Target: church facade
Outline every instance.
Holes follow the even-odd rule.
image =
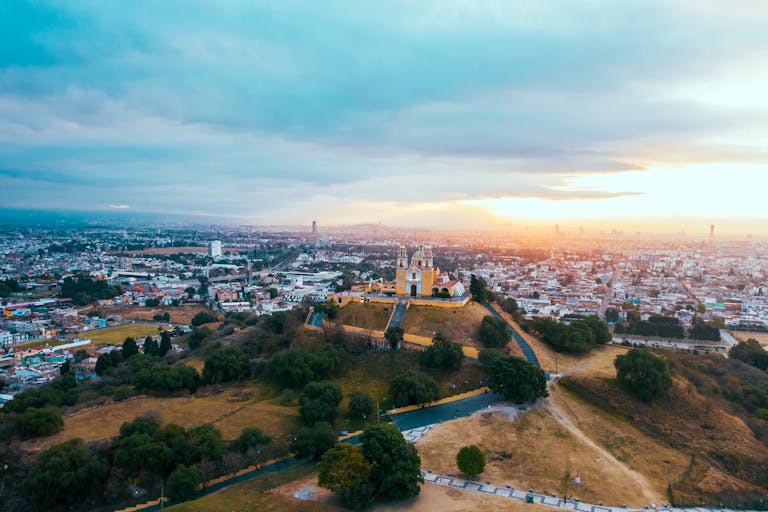
[[[457,280],[450,280],[449,275],[441,271],[434,263],[431,247],[422,244],[409,260],[407,250],[404,246],[400,246],[397,255],[396,266],[395,295],[402,297],[437,297],[450,298],[464,295],[465,290],[461,282]]]

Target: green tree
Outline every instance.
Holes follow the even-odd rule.
[[[433,344],[425,351],[420,354],[420,364],[425,367],[438,368],[445,368],[457,370],[461,367],[464,357],[461,345],[450,341],[443,333],[437,333],[433,339]]]
[[[348,444],[337,444],[323,455],[318,465],[319,476],[318,485],[328,489],[340,497],[345,505],[357,510],[367,507],[373,500],[374,489],[369,480],[372,465],[364,458],[361,448]]]
[[[285,387],[298,388],[303,386],[310,382],[326,379],[337,375],[341,367],[343,352],[327,343],[321,349],[312,351],[302,347],[276,353],[269,362],[267,368],[267,375],[278,384]]]
[[[133,337],[127,337],[122,344],[122,354],[123,360],[126,360],[133,356],[139,353],[138,346],[135,341]]]
[[[120,438],[126,438],[136,433],[142,433],[152,437],[160,430],[160,424],[156,418],[149,416],[140,416],[129,422],[124,422],[120,428]]]
[[[198,474],[194,468],[180,465],[169,476],[166,486],[168,495],[172,500],[177,502],[185,500],[193,496],[197,490],[199,485]]]
[[[299,411],[302,417],[307,424],[312,425],[319,421],[324,421],[332,424],[337,414],[342,397],[340,389],[337,384],[325,381],[319,382],[312,382],[307,385],[303,391],[299,399]]]
[[[365,418],[369,416],[373,410],[373,402],[370,396],[364,392],[355,390],[350,393],[349,398],[349,403],[348,407],[350,416],[354,418]]]
[[[161,335],[161,341],[158,348],[157,354],[161,357],[165,356],[172,348],[171,338],[169,333],[167,331],[163,331]]]
[[[234,380],[244,380],[250,376],[250,364],[248,358],[240,349],[233,347],[221,347],[208,354],[205,359],[203,371],[203,380],[207,383],[217,383],[226,382]]]
[[[188,345],[191,350],[197,350],[201,345],[203,340],[213,332],[207,327],[198,327],[189,335],[188,340]]]
[[[278,297],[278,291],[276,288],[270,287],[268,291],[269,291],[269,293],[270,299],[274,299]]]
[[[191,320],[191,325],[196,327],[204,324],[218,321],[218,317],[215,313],[208,311],[199,311]]]
[[[35,464],[29,471],[24,481],[24,492],[33,498],[41,510],[46,510],[61,507],[71,508],[79,505],[92,493],[96,495],[107,473],[106,464],[94,457],[86,448],[82,440],[77,438],[61,444],[55,445],[41,453]]]
[[[470,445],[461,448],[457,454],[456,459],[457,466],[462,473],[469,475],[480,475],[484,470],[486,461],[485,456],[478,446],[474,445]]]
[[[489,296],[486,283],[482,277],[477,277],[472,273],[470,281],[470,292],[474,300],[480,303],[484,303],[488,301]]]
[[[405,440],[402,434],[395,426],[387,424],[377,424],[368,426],[360,437],[362,453],[371,466],[370,481],[378,497],[390,499],[404,499],[418,495],[420,491],[420,484],[424,482],[420,472],[420,459],[413,445]]]
[[[158,344],[152,336],[147,336],[144,341],[143,352],[146,355],[159,355],[158,353],[159,349]]]
[[[136,432],[127,437],[121,437],[118,441],[113,464],[133,476],[138,475],[145,471],[157,475],[162,475],[172,454],[169,448],[146,433],[142,432]]]
[[[191,287],[187,287],[184,291],[187,295],[187,297],[189,300],[193,299],[196,292],[195,288],[190,286]]]
[[[297,457],[312,457],[317,460],[327,451],[336,445],[338,437],[336,433],[330,424],[323,421],[318,421],[314,426],[301,428],[296,434],[291,444],[290,449]]]
[[[619,382],[644,402],[650,402],[670,388],[672,384],[672,377],[665,359],[656,356],[646,349],[634,348],[625,354],[617,356],[614,362]]]
[[[749,338],[746,342],[739,342],[729,350],[729,357],[743,362],[763,370],[768,370],[768,353],[757,340],[753,338]]]
[[[505,399],[517,403],[533,402],[539,398],[549,396],[546,387],[546,378],[544,372],[529,362],[519,358],[501,355],[497,356],[488,354],[483,357],[491,374],[488,383],[490,388],[495,392],[503,395]]]
[[[503,300],[500,304],[502,310],[512,315],[516,313],[519,309],[518,303],[515,299],[510,297]]]
[[[404,336],[404,332],[401,327],[397,326],[398,327],[390,327],[386,330],[384,335],[385,339],[389,342],[391,348],[394,350],[398,349],[403,340]]]
[[[193,456],[194,460],[199,461],[205,459],[213,461],[219,460],[223,457],[225,450],[225,446],[220,432],[217,428],[210,424],[204,424],[189,429],[187,433],[187,437]]]
[[[253,427],[247,427],[242,430],[240,435],[233,443],[233,449],[242,453],[246,453],[249,449],[269,444],[271,441],[271,437],[263,433],[260,429]]]
[[[15,431],[23,437],[37,437],[50,435],[60,430],[63,426],[63,421],[59,409],[51,407],[43,408],[29,408],[22,412],[15,414],[13,418]]]
[[[439,396],[439,387],[437,381],[431,377],[419,371],[414,371],[409,370],[398,373],[394,376],[390,384],[390,395],[396,408],[409,405],[418,405],[435,401]]]
[[[507,345],[511,339],[511,334],[508,325],[503,319],[490,315],[486,315],[482,321],[480,329],[480,341],[487,346],[492,348],[499,347],[503,347]]]

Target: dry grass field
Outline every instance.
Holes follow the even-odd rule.
[[[664,500],[666,485],[642,488],[635,484],[636,477],[625,465],[609,456],[597,446],[563,426],[548,410],[539,408],[519,415],[511,421],[503,411],[493,410],[439,425],[417,442],[417,448],[422,459],[422,467],[440,473],[460,474],[455,463],[455,455],[462,446],[475,443],[485,452],[487,462],[485,472],[477,479],[500,485],[508,485],[522,489],[534,488],[539,492],[573,495],[591,503],[602,501],[607,504],[637,506],[649,505],[653,501],[660,502]],[[571,482],[578,472],[585,483],[583,487],[574,486]]]
[[[120,344],[129,336],[137,340],[144,337],[158,334],[159,330],[157,325],[136,323],[137,324],[125,324],[120,326],[83,332],[71,337],[77,337],[91,339],[93,346],[100,346],[110,344]]]
[[[441,332],[453,341],[462,344],[482,348],[479,342],[479,329],[483,318],[490,314],[485,307],[471,300],[464,308],[444,308],[425,306],[412,306],[407,310],[402,327],[404,331],[408,333],[432,338],[437,332]]]
[[[394,306],[389,304],[371,303],[364,304],[353,302],[341,308],[337,317],[333,322],[344,325],[382,331],[385,329],[392,312]]]
[[[160,307],[155,308],[143,307],[135,305],[117,305],[95,308],[110,316],[119,316],[126,319],[133,320],[153,321],[154,315],[159,314],[169,313],[171,317],[171,323],[189,325],[192,318],[201,311],[206,311],[210,312],[210,309],[199,305],[188,305]]]
[[[268,434],[275,435],[293,431],[300,424],[297,409],[279,405],[279,398],[274,397],[274,390],[249,386],[249,388],[228,388],[223,393],[209,395],[203,398],[186,397],[164,398],[140,398],[104,405],[80,412],[64,418],[64,428],[52,436],[25,441],[22,445],[25,450],[40,450],[76,437],[89,441],[105,439],[118,435],[121,424],[146,414],[156,415],[163,423],[174,423],[187,427],[208,423],[212,423],[219,429],[225,439],[233,439],[238,436],[243,428],[250,426],[258,427]],[[236,394],[243,389],[253,392],[253,397],[245,401],[233,401]]]
[[[272,474],[263,475],[248,481],[235,484],[210,495],[167,508],[171,512],[219,512],[223,510],[230,512],[248,512],[256,510],[263,512],[273,512],[290,510],[301,512],[329,512],[346,510],[329,504],[312,501],[304,501],[293,497],[291,492],[295,487],[291,482],[304,482],[314,469],[311,465],[303,465]]]
[[[768,332],[748,331],[729,331],[737,340],[741,341],[745,341],[750,338],[756,339],[759,343],[765,346],[768,345]]]

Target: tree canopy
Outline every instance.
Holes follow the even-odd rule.
[[[212,351],[206,356],[203,371],[203,380],[208,383],[217,383],[247,379],[250,375],[250,365],[248,357],[239,349],[235,347],[221,347]]]
[[[486,303],[490,298],[490,293],[487,289],[487,285],[485,281],[482,277],[478,277],[473,274],[472,273],[470,281],[470,292],[474,300],[480,303]]]
[[[354,418],[365,418],[371,415],[374,406],[373,401],[367,393],[356,390],[349,393],[348,407],[350,416]]]
[[[340,350],[330,345],[325,345],[320,349],[314,351],[301,347],[276,353],[269,362],[267,368],[267,373],[270,378],[282,386],[293,388],[301,387],[312,381],[324,380],[337,375],[342,361],[342,354]]]
[[[437,333],[433,339],[433,344],[425,351],[420,354],[420,364],[425,367],[438,368],[447,368],[456,370],[460,368],[464,358],[461,344],[452,342],[443,333]]]
[[[539,398],[549,396],[546,387],[546,378],[544,372],[526,360],[484,350],[481,354],[481,360],[488,368],[491,375],[488,382],[490,388],[495,392],[503,395],[505,399],[517,403],[533,402]]]
[[[58,507],[64,507],[71,508],[83,502],[91,493],[100,488],[107,471],[106,465],[91,454],[86,448],[82,440],[78,438],[56,445],[41,453],[36,463],[29,471],[24,481],[24,491],[34,499],[43,510]]]
[[[650,402],[672,386],[672,377],[665,359],[656,356],[646,349],[634,348],[625,354],[617,356],[614,362],[619,382],[644,402]]]
[[[398,326],[394,327],[390,327],[385,331],[384,336],[389,342],[390,346],[393,350],[398,348],[403,340],[404,336],[404,332],[402,328]]]
[[[312,382],[307,385],[303,391],[299,399],[299,411],[302,417],[307,424],[312,425],[319,421],[324,421],[332,424],[338,412],[338,406],[342,399],[341,391],[337,384],[325,381],[319,382]]]
[[[295,435],[290,448],[293,453],[298,457],[311,457],[318,459],[327,451],[337,444],[337,435],[333,428],[329,423],[322,421],[318,421],[311,427],[305,427],[300,429]]]
[[[394,376],[390,384],[390,396],[395,406],[400,407],[410,405],[419,405],[437,400],[439,393],[439,387],[437,381],[431,377],[419,371],[414,371],[408,370],[399,373]]]
[[[388,424],[376,424],[367,427],[360,437],[362,453],[371,466],[370,481],[377,497],[399,499],[404,499],[418,495],[420,491],[420,484],[424,482],[420,472],[420,459],[413,445],[405,440],[402,434],[395,426]]]
[[[507,345],[511,339],[511,334],[508,325],[503,319],[490,315],[486,315],[482,321],[480,329],[480,341],[487,346],[492,348],[499,347],[503,347]]]
[[[360,447],[347,444],[338,444],[323,455],[318,465],[319,476],[318,485],[328,489],[339,496],[345,505],[357,510],[364,508],[372,502],[373,496],[373,487],[369,482],[371,471],[371,464],[366,460]]]
[[[469,475],[480,475],[484,470],[486,461],[485,456],[478,446],[474,445],[462,447],[457,454],[456,459],[457,466],[462,473]]]
[[[730,348],[729,353],[730,358],[739,360],[745,363],[749,364],[762,370],[768,370],[768,353],[757,340],[753,338],[749,338],[746,342],[740,342]]]

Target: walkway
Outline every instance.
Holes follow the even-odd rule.
[[[308,323],[308,325],[315,327],[321,328],[323,327],[322,320],[323,322],[324,313],[320,312],[313,312],[310,317]]]
[[[629,509],[625,507],[608,506],[583,503],[577,499],[565,500],[556,496],[524,491],[507,486],[501,487],[493,484],[467,480],[436,474],[422,470],[421,472],[424,478],[425,482],[448,487],[487,494],[529,503],[533,503],[562,510],[582,512],[646,512],[647,509]],[[731,509],[723,509],[702,507],[690,508],[676,508],[666,506],[652,508],[658,512],[756,512],[754,511],[735,511]]]
[[[406,312],[407,302],[401,302],[399,299],[398,302],[392,316],[391,315],[390,321],[385,330],[391,328],[395,327],[399,327],[402,323]]]
[[[525,358],[531,363],[538,368],[541,366],[534,352],[530,346],[514,328],[488,303],[482,304],[489,310],[492,315],[505,321],[512,335],[512,336],[519,346]]]
[[[450,420],[471,415],[479,410],[487,408],[496,403],[502,400],[501,396],[488,392],[460,400],[392,415],[393,422],[400,431],[407,431],[424,427]]]

